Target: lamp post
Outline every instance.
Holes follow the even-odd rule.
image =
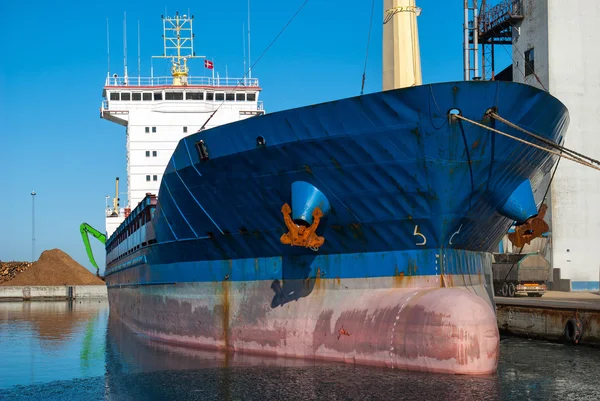
[[[31,262],[33,263],[35,259],[35,198],[36,192],[32,190],[31,194],[32,198],[32,255]]]

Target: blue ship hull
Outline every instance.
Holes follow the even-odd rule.
[[[394,90],[255,117],[191,135],[180,142],[166,169],[151,224],[153,235],[134,221],[143,208],[134,212],[108,241],[106,279],[113,310],[137,330],[160,339],[222,349],[335,360],[452,373],[484,373],[496,370],[497,342],[491,280],[491,255],[515,218],[505,206],[526,182],[534,191],[556,161],[550,154],[447,115],[454,108],[464,116],[520,138],[523,134],[484,115],[491,107],[507,120],[560,144],[568,124],[568,111],[557,99],[530,86],[503,82],[455,82]],[[281,206],[291,202],[295,219],[309,203],[294,206],[293,184],[300,182],[316,189],[328,202],[327,212],[316,232],[326,240],[318,250],[282,244],[281,236],[287,232]],[[287,334],[274,340],[265,327],[284,326],[286,332],[304,327],[304,335],[337,337],[337,342],[307,350],[307,344],[291,346],[290,341],[303,343],[302,334]],[[319,326],[323,312],[350,316],[336,322],[334,332]],[[202,323],[186,321],[199,307],[211,312]],[[422,320],[440,313],[449,304],[445,324]],[[471,330],[473,338],[451,336],[442,330]],[[483,316],[476,322],[453,310],[468,310]],[[353,333],[353,347],[339,346],[346,332]],[[375,329],[391,332],[391,345],[377,335]],[[386,317],[376,327],[367,323],[383,312]],[[402,338],[395,338],[398,319],[406,331]],[[431,356],[423,349],[438,350]],[[461,351],[472,357],[460,359]]]

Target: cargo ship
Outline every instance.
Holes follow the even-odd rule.
[[[113,209],[107,208],[106,279],[111,312],[133,330],[160,341],[221,351],[311,359],[453,374],[490,374],[497,369],[499,349],[491,271],[492,253],[513,223],[525,237],[540,236],[532,229],[541,217],[533,195],[558,159],[523,132],[531,132],[546,141],[562,144],[569,119],[565,105],[548,93],[524,84],[496,81],[464,81],[422,85],[414,0],[386,2],[383,42],[383,91],[266,114],[258,98],[261,88],[249,72],[242,79],[188,76],[187,62],[196,56],[191,48],[184,58],[182,35],[191,32],[193,16],[163,17],[166,57],[171,43],[176,43],[171,77],[145,79],[107,75],[101,117],[127,127],[128,209],[118,207],[118,188]],[[204,67],[214,73],[214,64],[205,58]]]

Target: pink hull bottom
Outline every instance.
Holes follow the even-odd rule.
[[[483,285],[449,288],[367,288],[363,281],[362,288],[347,288],[354,283],[336,280],[318,280],[310,290],[303,291],[302,281],[290,286],[297,289],[282,298],[269,282],[217,282],[135,287],[109,288],[110,311],[117,314],[132,329],[158,340],[210,349],[257,354],[324,360],[449,374],[489,374],[496,371],[499,357],[499,336],[495,313],[486,297]]]

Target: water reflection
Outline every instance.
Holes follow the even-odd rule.
[[[59,347],[73,337],[74,333],[83,325],[98,315],[99,310],[106,309],[108,303],[104,300],[68,302],[8,302],[3,305],[3,321],[15,324],[26,324],[33,330],[43,346],[51,347]]]
[[[97,363],[104,360],[105,333],[108,316],[108,302],[106,300],[68,301],[47,302],[0,302],[0,353],[3,365],[11,368],[0,374],[0,389],[19,384],[29,384],[83,377],[97,376],[104,372],[103,366]]]
[[[59,400],[69,399],[144,400],[439,400],[600,400],[600,388],[597,384],[597,377],[600,372],[600,349],[568,346],[510,338],[501,340],[501,359],[497,374],[482,377],[438,375],[293,359],[263,357],[239,354],[225,354],[151,341],[130,331],[114,315],[109,315],[107,302],[85,303],[30,303],[0,304],[0,366],[10,366],[10,370],[0,372],[0,398]]]
[[[479,377],[436,375],[330,363],[281,358],[264,357],[239,354],[228,355],[151,341],[132,333],[116,318],[110,316],[107,339],[107,362],[106,385],[110,399],[190,399],[213,400],[386,400],[394,399],[409,400],[438,399],[469,400],[500,400],[499,380],[496,375]]]

